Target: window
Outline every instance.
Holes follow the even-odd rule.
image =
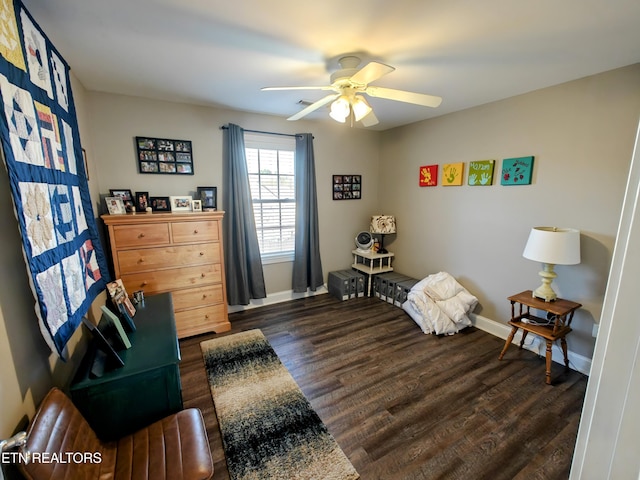
[[[259,246],[263,262],[268,263],[280,261],[289,261],[293,259],[295,236],[295,138],[291,137],[245,133],[246,158]]]

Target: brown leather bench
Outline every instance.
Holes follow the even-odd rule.
[[[99,439],[88,423],[66,395],[55,387],[46,396],[29,426],[26,443],[21,449],[22,453],[30,452],[31,460],[27,463],[23,461],[18,462],[18,467],[27,479],[121,480],[126,479],[207,480],[213,476],[213,466],[208,438],[201,413],[198,409],[187,409],[164,418],[132,434],[115,441],[105,442]]]

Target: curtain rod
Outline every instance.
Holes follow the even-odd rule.
[[[286,136],[291,137],[295,137],[299,134],[289,134],[274,132],[262,131],[256,130],[242,129],[246,132],[253,133],[265,134],[269,135]],[[228,126],[224,125],[220,127],[221,130],[225,130],[228,129]]]

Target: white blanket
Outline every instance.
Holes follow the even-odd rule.
[[[419,326],[425,334],[453,334],[471,324],[468,314],[474,309],[478,301],[476,297],[471,294],[449,274],[445,272],[440,272],[428,276],[416,284],[407,295],[407,301],[401,306]]]

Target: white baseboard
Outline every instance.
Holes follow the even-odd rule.
[[[251,299],[249,305],[236,305],[228,307],[228,312],[232,313],[251,309],[253,308],[271,305],[287,301],[328,293],[326,286],[325,284],[314,291],[307,290],[305,293],[295,293],[291,290],[268,294],[266,298],[262,299]]]
[[[475,327],[500,338],[506,340],[511,332],[511,326],[490,319],[479,315],[471,314],[470,317]],[[569,364],[571,368],[584,374],[589,375],[591,364],[591,358],[574,353],[569,348],[568,353]],[[528,335],[525,343],[522,347],[544,357],[546,353],[546,344],[544,340],[536,335]],[[560,347],[554,343],[552,350],[552,358],[554,362],[564,365],[564,358],[563,353]],[[511,343],[519,345],[522,336],[522,331],[519,329]]]

